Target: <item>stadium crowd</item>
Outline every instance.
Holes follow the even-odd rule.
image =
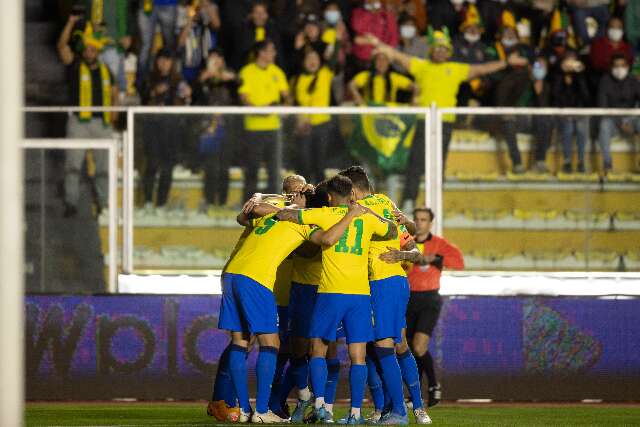
[[[623,0],[350,0],[242,1],[186,0],[88,0],[71,2],[69,16],[57,46],[61,60],[69,69],[70,104],[84,106],[141,105],[166,105],[326,106],[353,103],[357,105],[495,106],[635,108],[640,103],[640,85],[635,58],[640,45],[640,4]],[[268,173],[268,192],[275,192],[278,184],[276,140],[283,141],[285,159],[295,170],[317,181],[323,178],[328,159],[346,151],[334,116],[316,114],[283,121],[277,116],[250,116],[182,117],[171,123],[163,116],[145,116],[142,127],[145,159],[143,183],[146,204],[162,207],[168,200],[174,166],[179,163],[205,170],[205,206],[226,204],[230,163],[244,166],[246,198],[256,191],[258,165],[264,159]],[[640,131],[638,118],[536,117],[523,123],[511,115],[486,123],[476,119],[472,126],[500,134],[508,145],[512,173],[525,173],[525,163],[517,146],[516,130],[528,129],[534,138],[532,170],[548,173],[545,161],[554,128],[561,139],[565,172],[586,172],[585,146],[590,134],[597,140],[605,173],[612,169],[610,141],[616,134],[634,135]],[[118,115],[81,113],[68,122],[68,135],[102,137]],[[424,150],[424,129],[418,124],[410,154],[403,200],[416,199]],[[72,214],[80,158],[67,160],[68,202]],[[445,157],[455,122],[465,118],[445,115],[443,128]],[[99,176],[107,163],[97,158]],[[575,136],[577,161],[573,164]]]

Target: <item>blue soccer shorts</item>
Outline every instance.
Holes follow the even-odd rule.
[[[407,278],[403,276],[394,276],[380,280],[370,281],[371,297],[371,303],[373,315],[373,326],[375,339],[376,341],[387,338],[393,338],[396,343],[402,342],[402,329],[406,327],[406,314],[410,293],[409,284]]]
[[[223,277],[222,292],[222,299],[218,327],[229,331],[250,333],[251,334],[278,333],[278,316],[275,298],[272,291],[249,277],[237,274],[225,273]]]
[[[310,285],[293,282],[291,286],[289,304],[289,319],[290,333],[292,337],[310,338],[311,318],[318,294],[318,285]]]
[[[311,322],[310,337],[315,338],[321,338],[328,341],[336,341],[338,328],[342,323],[347,344],[370,342],[373,338],[373,333],[370,295],[319,293],[317,297],[312,316]]]

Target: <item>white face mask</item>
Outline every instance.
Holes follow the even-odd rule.
[[[627,76],[630,68],[622,66],[623,67],[619,66],[618,67],[614,67],[612,70],[612,74],[615,78],[619,80],[624,80]]]
[[[376,2],[372,3],[365,3],[364,8],[367,10],[377,10],[381,8],[381,3],[379,2]]]
[[[507,48],[515,46],[518,42],[518,40],[513,38],[503,38],[502,37],[501,42]]]
[[[471,43],[475,43],[480,40],[480,34],[470,33],[464,33],[464,37],[467,42]]]
[[[402,38],[407,39],[412,39],[416,34],[416,27],[412,25],[402,25],[400,28],[400,34]]]
[[[334,25],[340,20],[341,16],[341,15],[340,11],[336,10],[327,10],[324,15],[325,19],[330,25]]]
[[[453,5],[456,6],[461,6],[464,2],[464,0],[450,0]]]
[[[615,42],[619,42],[622,38],[624,33],[622,29],[614,28],[609,28],[607,34],[609,39]]]

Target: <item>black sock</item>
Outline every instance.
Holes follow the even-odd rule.
[[[427,351],[423,357],[424,361],[424,369],[427,379],[429,388],[437,385],[437,381],[435,371],[433,359],[429,351]]]

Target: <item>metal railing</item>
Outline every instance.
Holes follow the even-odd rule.
[[[107,291],[111,293],[117,292],[118,259],[117,236],[118,207],[117,198],[117,162],[119,147],[118,140],[114,139],[26,139],[22,141],[21,147],[26,150],[30,149],[45,150],[85,150],[89,149],[96,150],[106,150],[108,154],[108,241],[109,248],[108,257],[108,286]]]
[[[113,141],[100,143],[110,152],[110,163],[109,176],[110,188],[109,205],[117,208],[116,193],[112,194],[112,189],[117,191],[117,154],[122,155],[122,239],[122,257],[121,272],[130,273],[134,272],[133,257],[134,175],[134,146],[135,120],[137,115],[171,114],[176,115],[211,115],[215,114],[230,115],[258,115],[275,114],[281,116],[307,114],[354,115],[383,114],[407,114],[424,116],[425,136],[425,164],[424,187],[426,205],[434,208],[436,215],[434,230],[435,234],[442,233],[443,223],[443,128],[443,115],[447,114],[486,115],[557,116],[631,116],[640,117],[640,109],[603,109],[597,108],[579,109],[490,107],[468,108],[438,108],[434,105],[428,107],[234,107],[151,107],[147,106],[102,108],[68,107],[63,106],[49,107],[27,107],[22,110],[26,113],[69,113],[81,111],[101,112],[105,110],[126,113],[127,119],[127,127],[123,134],[121,148]],[[110,246],[109,263],[110,291],[117,291],[117,286],[112,281],[115,276],[111,269],[117,265],[116,245],[115,232],[118,216],[115,208],[109,211],[109,232]],[[78,145],[78,140],[73,140],[73,148],[97,147],[94,140],[82,140],[82,147]],[[35,140],[22,145],[26,148],[44,148],[44,146],[34,147]],[[53,140],[40,140],[41,143],[53,144]],[[63,148],[51,145],[45,148]]]

